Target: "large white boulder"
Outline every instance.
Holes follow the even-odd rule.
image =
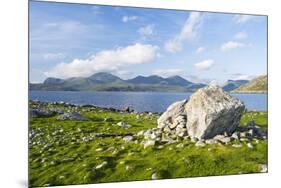
[[[239,124],[242,115],[245,108],[244,104],[238,99],[232,96],[221,88],[215,85],[211,85],[205,87],[198,90],[190,97],[189,102],[185,106],[185,111],[187,115],[187,119],[186,126],[188,134],[192,137],[195,137],[199,139],[207,139],[212,138],[218,135],[226,133],[229,134],[233,133]]]

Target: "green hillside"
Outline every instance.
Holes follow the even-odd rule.
[[[243,85],[238,88],[239,89],[234,90],[234,92],[244,92],[246,93],[250,92],[248,93],[255,92],[262,92],[266,93],[268,88],[268,82],[267,75],[263,75],[261,76],[260,76],[250,81],[250,82]]]

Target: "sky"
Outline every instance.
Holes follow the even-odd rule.
[[[204,12],[122,7],[44,2],[30,1],[29,39],[30,83],[41,83],[48,77],[66,78],[75,77],[87,77],[98,72],[108,72],[125,79],[129,79],[139,75],[158,75],[164,77],[179,75],[193,82],[209,83],[214,82],[221,85],[230,79],[250,79],[267,73],[267,16],[231,14]]]

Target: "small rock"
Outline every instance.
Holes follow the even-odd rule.
[[[199,139],[195,137],[191,137],[191,142],[195,143],[195,141],[196,143]]]
[[[195,146],[198,147],[204,147],[206,144],[202,141],[200,140],[196,142]]]
[[[76,112],[67,112],[69,113],[65,113],[63,114],[58,116],[57,119],[60,120],[73,120],[84,121],[89,119],[85,117],[84,117],[80,114]]]
[[[144,142],[143,140],[144,149],[150,146],[154,146],[155,144],[155,140],[145,140]]]
[[[128,170],[132,169],[132,167],[128,165],[126,165],[125,169]]]
[[[266,164],[261,164],[260,167],[260,171],[261,173],[265,173],[269,170],[268,169]]]
[[[98,148],[94,151],[100,152],[98,151],[103,151],[103,148]]]
[[[156,148],[161,149],[165,148],[164,147],[163,145],[160,145]]]
[[[185,145],[182,143],[181,143],[177,145],[176,148],[184,148]]]
[[[105,123],[106,122],[110,122],[114,120],[110,117],[108,117],[104,118]]]
[[[130,142],[134,140],[134,137],[132,136],[125,136],[123,139],[125,142],[126,143]]]
[[[109,162],[105,161],[103,162],[99,165],[95,167],[95,169],[99,169],[102,168],[108,164],[108,163]]]
[[[151,177],[152,180],[157,180],[158,179],[157,174],[158,173],[153,173]]]
[[[240,133],[238,132],[234,132],[231,137],[234,139],[239,140],[240,136]]]
[[[253,145],[251,143],[247,143],[248,148],[253,149]]]
[[[225,144],[229,143],[231,141],[231,137],[226,137],[223,135],[218,135],[214,137],[214,139],[219,141]]]
[[[133,126],[124,122],[118,122],[117,125],[123,127],[130,127]]]
[[[137,136],[141,136],[145,134],[143,133],[146,131],[142,130],[138,132],[137,135]]]
[[[243,146],[240,144],[233,144],[232,147],[239,148]]]
[[[211,145],[219,143],[216,141],[218,140],[212,139],[209,139],[205,140],[206,145],[207,144],[211,144]]]

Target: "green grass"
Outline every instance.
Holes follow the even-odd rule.
[[[141,116],[138,114],[122,114],[99,109],[67,107],[60,105],[43,105],[43,108],[64,108],[64,110],[77,111],[91,119],[87,121],[62,121],[56,120],[56,116],[48,118],[30,118],[30,129],[41,135],[31,139],[32,142],[39,142],[42,144],[30,144],[29,153],[29,162],[30,184],[32,186],[82,184],[105,182],[144,180],[151,179],[151,175],[156,172],[159,179],[172,178],[222,175],[259,172],[259,164],[267,164],[267,140],[262,140],[257,143],[253,141],[254,149],[249,149],[245,143],[241,142],[242,148],[235,148],[230,145],[207,145],[204,147],[195,147],[194,143],[188,140],[183,140],[177,143],[171,144],[164,144],[162,149],[158,148],[158,145],[144,149],[140,143],[141,139],[137,137],[138,143],[131,142],[125,143],[121,137],[109,137],[103,138],[91,137],[91,133],[95,132],[116,133],[136,132],[142,130],[156,127],[157,114],[149,115],[145,113]],[[241,124],[245,125],[249,120],[253,119],[266,130],[267,128],[267,112],[246,112],[241,119]],[[122,121],[133,125],[129,128],[120,127],[115,124]],[[105,161],[108,163],[103,167],[97,170],[96,167]],[[111,117],[112,121],[108,122],[102,121],[106,117]],[[83,138],[91,138],[91,140],[83,141]],[[176,147],[182,143],[184,147]],[[102,148],[102,151],[95,150]],[[135,118],[139,115],[139,119]]]

